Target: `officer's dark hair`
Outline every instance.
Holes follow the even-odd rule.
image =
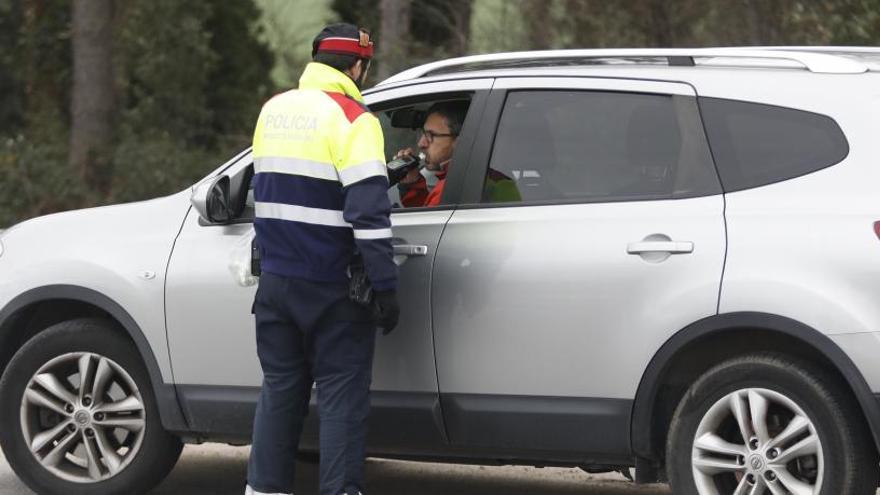
[[[342,72],[344,72],[352,68],[358,60],[358,58],[352,55],[339,54],[323,52],[319,52],[314,55],[313,61],[327,65]]]
[[[322,40],[332,37],[339,37],[357,40],[360,38],[362,29],[352,24],[346,23],[336,23],[325,26],[322,30],[313,40],[312,45],[312,55],[313,61],[327,65],[340,71],[344,72],[352,68],[360,57],[354,54],[327,51],[318,52],[318,47]]]
[[[442,116],[445,120],[450,130],[449,132],[457,136],[460,134],[462,126],[468,110],[470,102],[466,100],[460,100],[456,101],[447,101],[434,103],[427,111],[427,115],[436,113]]]

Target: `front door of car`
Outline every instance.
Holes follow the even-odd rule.
[[[447,441],[440,408],[434,349],[432,312],[430,304],[432,267],[443,230],[452,214],[459,189],[449,184],[444,190],[443,200],[440,205],[429,207],[404,207],[396,186],[389,190],[389,196],[394,206],[391,217],[395,248],[395,260],[399,266],[399,281],[398,294],[401,310],[399,325],[389,336],[379,336],[374,362],[372,394],[373,410],[371,415],[370,448],[388,453],[411,452],[415,449],[442,449]],[[454,159],[467,165],[469,148],[477,132],[479,120],[492,84],[491,78],[439,84],[423,84],[383,90],[379,88],[366,95],[367,102],[382,124],[385,141],[386,156],[390,159],[400,149],[414,146],[418,140],[414,128],[392,128],[392,111],[402,108],[423,107],[442,98],[465,98],[472,101],[459,138]],[[457,170],[451,171],[447,180],[450,184],[463,182],[466,165]]]
[[[498,79],[486,109],[482,134],[477,139],[460,204],[444,231],[435,262],[432,301],[441,399],[451,441],[459,446],[524,451],[570,452],[575,456],[626,457],[629,452],[629,413],[643,370],[660,345],[678,329],[716,312],[725,248],[723,198],[699,118],[693,89],[685,84],[581,78]]]
[[[252,420],[253,409],[262,379],[255,346],[254,319],[250,311],[257,286],[239,286],[229,269],[233,251],[246,233],[252,229],[252,201],[244,216],[251,216],[229,225],[211,225],[201,219],[195,208],[191,208],[176,240],[169,264],[166,285],[166,323],[170,356],[178,394],[192,427],[200,431],[221,433],[227,436],[244,435]],[[233,178],[242,178],[252,170],[252,156],[248,151],[220,173]]]
[[[179,394],[195,429],[232,436],[250,432],[250,423],[262,376],[256,354],[253,318],[251,308],[256,288],[238,286],[228,268],[232,253],[240,239],[253,225],[245,217],[231,225],[206,225],[192,208],[177,239],[169,266],[166,293],[166,313],[170,353]],[[370,449],[395,452],[416,444],[427,446],[443,443],[445,438],[440,411],[429,302],[431,269],[441,232],[453,211],[449,205],[433,208],[395,209],[392,214],[396,260],[400,267],[399,295],[402,311],[399,327],[391,334],[377,339],[372,386],[373,411],[370,429]],[[385,109],[401,105],[415,98],[427,98],[438,89],[430,86],[420,89],[401,88],[375,92],[367,97],[369,104]],[[233,184],[252,166],[249,153],[221,173],[231,175]],[[483,105],[492,80],[465,82],[457,94],[473,95],[483,88],[482,101]],[[315,415],[311,415],[303,439],[305,448],[314,447],[316,438]],[[392,135],[389,118],[383,113],[377,113],[387,135]],[[471,139],[477,126],[475,122],[464,128],[462,139]]]

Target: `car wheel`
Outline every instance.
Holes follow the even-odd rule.
[[[182,448],[181,440],[163,429],[147,372],[135,347],[106,321],[97,319],[80,319],[60,323],[35,336],[17,352],[0,380],[0,442],[8,462],[19,477],[37,493],[54,495],[103,494],[136,494],[148,491],[164,478],[176,463]]]
[[[875,452],[858,406],[844,393],[838,380],[806,363],[779,355],[763,354],[737,358],[721,363],[704,374],[690,387],[674,413],[667,442],[667,473],[674,493],[707,495],[750,494],[831,494],[874,495],[877,486],[878,474]]]

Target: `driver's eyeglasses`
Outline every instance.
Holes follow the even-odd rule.
[[[419,140],[423,137],[426,139],[429,144],[433,143],[434,139],[438,137],[456,137],[457,135],[453,133],[437,133],[433,131],[421,128],[417,130]]]

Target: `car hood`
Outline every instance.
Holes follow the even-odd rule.
[[[190,191],[186,191],[166,197],[146,201],[64,212],[39,217],[20,223],[2,232],[6,258],[17,258],[21,266],[51,259],[87,259],[97,262],[96,256],[101,254],[115,257],[142,254],[145,250],[158,249],[168,254],[188,210]]]

